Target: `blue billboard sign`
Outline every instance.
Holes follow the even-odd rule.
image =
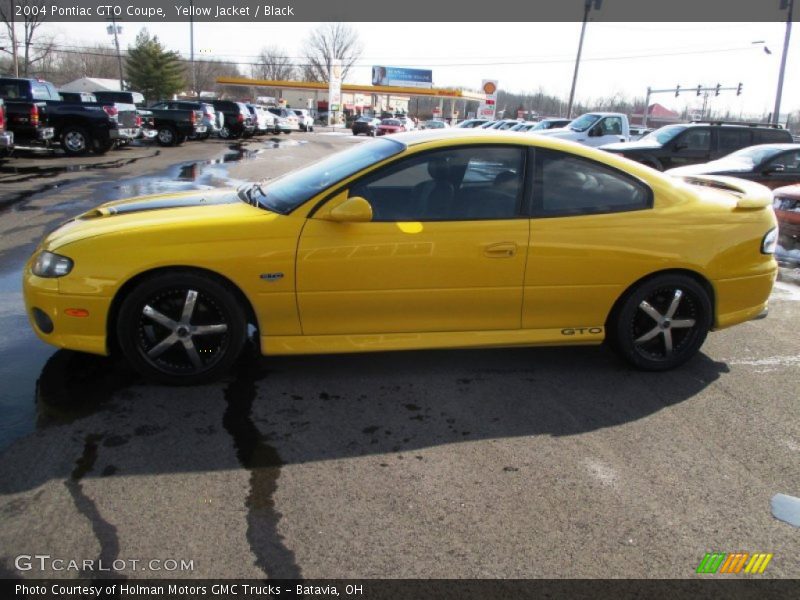
[[[378,86],[413,87],[428,88],[432,88],[432,71],[430,70],[380,66],[372,66],[372,84]]]

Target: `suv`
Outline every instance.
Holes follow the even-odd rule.
[[[299,119],[293,110],[281,107],[269,107],[268,110],[278,118],[277,126],[279,131],[287,135],[294,131],[298,131],[300,127],[299,124]]]
[[[222,112],[224,116],[224,120],[219,132],[219,136],[224,139],[232,139],[244,136],[251,137],[254,133],[256,129],[256,121],[244,103],[227,100],[214,100],[213,105],[217,112]]]
[[[297,116],[299,120],[299,126],[302,131],[308,132],[312,132],[314,127],[314,119],[311,115],[309,109],[292,109]]]
[[[780,126],[760,123],[714,122],[696,122],[664,126],[643,137],[639,141],[609,144],[599,147],[604,150],[621,155],[659,170],[706,162],[720,158],[742,148],[759,144],[792,143],[792,135]]]
[[[163,101],[152,105],[151,108],[159,109],[180,110],[198,110],[202,112],[203,116],[201,124],[206,126],[205,132],[197,134],[194,137],[199,140],[206,140],[212,133],[218,134],[222,124],[223,116],[217,112],[214,106],[207,102],[202,102],[187,100],[171,100],[169,101]]]

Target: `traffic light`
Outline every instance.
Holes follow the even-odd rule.
[[[702,88],[703,87],[699,84],[698,83],[696,95],[699,96],[701,95]]]
[[[721,84],[717,83],[719,84],[716,85],[715,96],[719,96],[721,87]]]
[[[741,95],[742,91],[743,84],[741,82],[738,84],[737,91],[737,96]]]
[[[681,86],[679,85],[677,85],[675,89],[675,96],[678,97],[680,92]]]

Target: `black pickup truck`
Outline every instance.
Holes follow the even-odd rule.
[[[143,119],[146,137],[150,138],[155,137],[159,145],[166,146],[172,146],[181,144],[189,137],[205,133],[207,129],[203,122],[204,116],[202,110],[178,109],[144,108],[145,99],[141,93],[132,91],[120,92],[102,91],[104,92],[93,92],[99,101],[125,102],[136,105],[139,116]]]
[[[130,105],[110,103],[67,102],[61,99],[59,93],[51,83],[39,79],[17,78],[0,78],[0,96],[6,103],[8,118],[8,129],[14,133],[17,143],[49,144],[51,140],[59,140],[64,151],[71,155],[82,154],[90,150],[98,154],[103,154],[112,148],[118,140],[132,139],[138,135],[137,115],[134,107]]]

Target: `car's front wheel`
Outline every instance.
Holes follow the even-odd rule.
[[[644,281],[631,290],[611,316],[607,331],[609,341],[614,349],[625,359],[639,369],[653,371],[663,371],[679,366],[694,356],[702,345],[712,324],[712,307],[709,295],[700,283],[688,276],[679,274],[665,274]]]
[[[194,385],[214,380],[229,370],[240,354],[246,339],[247,326],[244,310],[233,292],[217,279],[202,274],[187,272],[173,272],[154,276],[137,285],[123,301],[118,314],[116,329],[119,346],[134,368],[150,379],[173,385]]]

